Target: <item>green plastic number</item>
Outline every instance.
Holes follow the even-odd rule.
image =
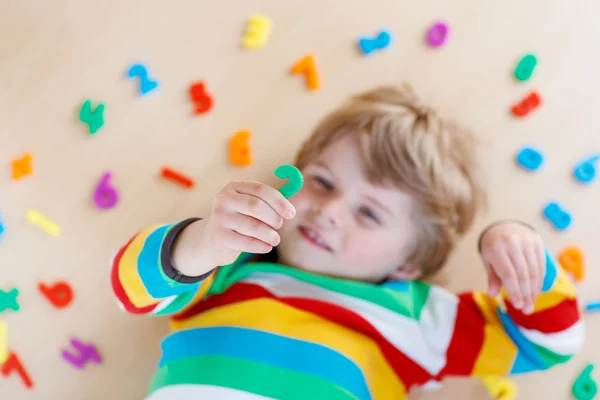
[[[289,178],[289,182],[288,182],[278,190],[288,199],[294,195],[300,190],[302,186],[304,181],[302,173],[295,167],[291,165],[281,165],[276,169],[274,173],[277,177],[281,179],[285,179]]]
[[[86,100],[83,104],[80,111],[79,116],[79,120],[87,124],[89,129],[89,133],[93,135],[104,125],[104,117],[103,115],[105,106],[101,103],[96,106],[92,112],[92,103],[90,100]]]
[[[596,396],[597,392],[597,385],[593,378],[591,377],[591,373],[594,367],[593,363],[586,366],[586,367],[578,377],[573,384],[572,388],[572,392],[574,396],[577,400],[592,400]]]
[[[531,54],[527,54],[521,59],[516,68],[514,73],[517,80],[521,81],[525,81],[529,79],[533,73],[537,63],[537,58]]]

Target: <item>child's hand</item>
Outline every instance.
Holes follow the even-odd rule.
[[[488,293],[492,296],[496,296],[500,292],[501,286],[504,286],[514,307],[528,313],[533,311],[535,299],[541,291],[546,269],[546,262],[543,242],[539,234],[526,226],[515,222],[506,222],[494,226],[485,232],[481,240],[481,252],[484,263],[488,267],[489,285]]]
[[[234,262],[242,252],[265,254],[271,251],[273,247],[279,245],[280,237],[276,230],[282,226],[283,218],[290,219],[295,216],[295,208],[279,191],[267,185],[252,181],[230,181],[216,196],[213,202],[211,214],[208,218],[204,232],[203,246],[210,254],[215,266],[226,265]]]

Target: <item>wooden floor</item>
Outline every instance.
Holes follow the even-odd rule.
[[[28,391],[17,377],[0,378],[1,399],[142,399],[159,356],[159,341],[167,331],[167,321],[130,317],[119,310],[109,285],[109,260],[114,251],[141,227],[207,213],[214,194],[230,179],[251,178],[274,184],[273,169],[289,160],[320,117],[352,93],[382,84],[409,82],[430,105],[472,127],[484,142],[480,153],[490,189],[491,206],[462,244],[440,280],[456,291],[486,288],[483,269],[476,251],[476,238],[483,226],[494,219],[510,217],[525,220],[540,230],[554,254],[567,244],[579,244],[586,252],[590,272],[580,287],[582,301],[600,298],[600,252],[598,241],[600,182],[585,187],[572,179],[572,169],[579,160],[600,151],[598,115],[600,108],[600,3],[554,0],[458,1],[338,0],[306,1],[106,0],[0,1],[0,211],[5,230],[0,247],[0,289],[19,288],[21,311],[0,313],[8,326],[9,345],[19,356],[36,386]],[[569,364],[544,374],[517,378],[521,399],[568,400],[571,383],[587,362],[600,361],[600,346],[593,340],[600,332],[600,315],[586,314],[588,338],[584,351]],[[486,399],[487,394],[476,380],[449,380],[440,391],[413,395],[413,399]],[[265,48],[253,51],[242,49],[241,42],[248,18],[257,11],[270,16],[274,27]],[[239,169],[228,164],[227,140],[241,128],[253,131],[254,165]],[[78,370],[60,356],[72,337],[96,345],[104,362]],[[309,51],[315,54],[323,85],[318,92],[308,91],[302,77],[289,75],[290,66]],[[36,289],[40,282],[50,284],[64,279],[71,284],[76,296],[71,306],[57,311]],[[557,232],[542,218],[541,209],[549,200],[557,200],[573,213],[574,223],[567,232]],[[109,211],[96,208],[92,195],[100,177],[109,170],[120,197],[118,205]],[[532,175],[517,168],[513,159],[521,145],[541,147],[547,159],[543,169]],[[93,136],[77,118],[84,99],[105,103],[105,125]],[[394,34],[390,48],[367,57],[360,55],[356,43],[360,35],[373,35],[384,27]],[[189,84],[202,80],[214,98],[214,109],[206,115],[195,116],[189,97]],[[139,94],[137,80],[127,78],[127,69],[136,62],[143,62],[160,86],[144,97]],[[542,107],[523,120],[512,117],[508,109],[535,88],[542,96]],[[447,45],[434,50],[425,44],[426,27],[441,18],[451,26]],[[511,76],[517,61],[529,51],[538,56],[538,66],[531,80],[519,83]],[[60,225],[63,234],[54,238],[26,221],[26,212],[34,208]],[[197,187],[189,191],[160,179],[159,170],[165,164],[196,179]],[[10,162],[28,152],[33,155],[34,174],[12,182]]]

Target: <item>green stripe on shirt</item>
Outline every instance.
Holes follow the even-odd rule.
[[[409,282],[409,289],[405,292],[400,292],[389,289],[382,290],[379,286],[368,283],[316,275],[294,268],[277,264],[261,262],[236,264],[220,267],[216,275],[215,280],[208,291],[208,295],[220,294],[232,285],[243,280],[255,272],[286,275],[295,279],[336,292],[377,304],[401,315],[418,320],[422,309],[427,300],[430,286],[420,282]]]
[[[225,356],[197,356],[185,358],[170,362],[159,369],[152,382],[150,389],[150,394],[164,386],[182,384],[202,384],[227,387],[272,398],[296,400],[317,399],[340,400],[357,399],[352,394],[326,380],[304,373],[284,369],[257,362]]]

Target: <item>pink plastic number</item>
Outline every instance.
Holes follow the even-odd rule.
[[[72,347],[77,351],[77,355],[72,353],[67,350],[63,350],[62,353],[63,358],[69,362],[78,369],[83,369],[88,362],[89,361],[98,364],[102,362],[102,358],[97,349],[94,345],[85,344],[78,340],[74,338],[70,340]]]
[[[438,47],[444,44],[447,39],[449,29],[446,23],[441,22],[437,22],[430,27],[427,33],[427,40],[430,46],[434,47]]]
[[[111,177],[111,173],[107,171],[102,177],[94,193],[94,202],[98,208],[105,209],[109,209],[113,207],[117,204],[119,196],[117,190],[108,183]]]

